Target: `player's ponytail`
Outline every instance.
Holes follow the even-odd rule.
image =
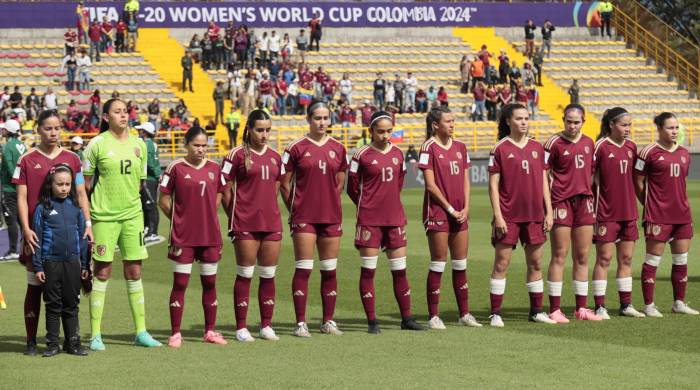
[[[628,111],[624,108],[620,107],[614,107],[605,111],[601,120],[600,132],[597,138],[599,140],[610,136],[611,132],[611,125],[619,118],[626,115],[629,115]]]
[[[443,114],[452,112],[446,107],[436,107],[431,109],[426,117],[426,140],[432,137],[434,132],[433,125],[440,122]]]
[[[654,117],[654,123],[659,130],[662,129],[666,121],[667,120],[671,118],[676,118],[676,115],[670,112],[663,112],[658,115]]]
[[[242,142],[244,153],[244,163],[246,171],[248,171],[250,167],[251,163],[250,140],[250,133],[255,127],[256,121],[261,120],[271,120],[271,116],[265,111],[261,109],[255,109],[249,113],[247,118],[246,125],[243,131]]]
[[[498,122],[498,141],[510,135],[511,130],[510,127],[509,122],[515,110],[520,109],[528,110],[524,105],[517,103],[512,103],[504,106],[501,110],[500,116]]]

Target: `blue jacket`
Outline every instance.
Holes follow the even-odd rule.
[[[35,272],[43,272],[43,263],[51,261],[71,261],[80,260],[82,270],[87,269],[89,260],[88,245],[86,240],[82,238],[85,230],[85,219],[81,210],[71,198],[61,199],[53,198],[51,202],[51,207],[47,208],[43,203],[38,204],[34,214],[33,226],[39,241],[39,247],[35,249],[32,261]]]

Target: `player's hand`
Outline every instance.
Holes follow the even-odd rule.
[[[29,229],[27,229],[23,231],[23,236],[24,242],[29,245],[27,245],[31,251],[32,254],[36,253],[35,252],[34,247],[38,248],[38,238],[36,234],[33,230]]]
[[[553,226],[553,217],[552,213],[547,213],[545,216],[544,222],[543,225],[543,230],[546,232],[550,232]]]
[[[507,232],[507,225],[505,221],[502,216],[495,217],[494,224],[494,225],[496,236],[500,238],[504,236]]]
[[[458,214],[456,218],[458,223],[462,224],[466,222],[468,218],[468,211],[467,209],[463,209],[456,214]]]
[[[90,275],[89,270],[86,269],[81,271],[81,279],[86,280]]]
[[[35,274],[37,278],[41,283],[45,283],[46,277],[44,272],[36,272]]]
[[[92,227],[87,227],[85,228],[85,232],[83,238],[84,239],[88,239],[86,240],[90,243],[93,243],[94,241],[94,237],[92,229]]]

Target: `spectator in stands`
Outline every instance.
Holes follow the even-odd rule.
[[[506,49],[501,49],[500,54],[498,58],[499,62],[499,83],[504,84],[508,82],[508,76],[510,69],[510,60],[506,53]]]
[[[395,79],[393,85],[395,96],[394,100],[395,104],[399,109],[400,112],[403,112],[405,108],[405,101],[406,83],[403,81],[398,73],[395,73]]]
[[[275,59],[276,61],[279,57],[280,45],[281,44],[279,35],[277,35],[275,30],[272,30],[270,36],[268,39],[268,46],[269,56],[270,60]]]
[[[536,121],[537,107],[539,99],[538,91],[534,85],[531,85],[527,90],[527,101],[529,110],[531,114],[531,119]]]
[[[121,98],[120,94],[117,90],[113,90],[113,91],[110,97],[112,99],[119,99]]]
[[[342,78],[339,82],[340,98],[348,102],[348,104],[352,105],[352,98],[353,84],[349,77],[349,73],[345,72],[342,77]]]
[[[385,101],[386,106],[392,105],[392,107],[395,103],[395,92],[393,82],[391,82],[387,84],[386,95],[386,103]]]
[[[426,96],[428,100],[429,109],[435,108],[435,107],[439,106],[439,104],[437,100],[437,91],[436,91],[434,86],[431,85],[428,90],[426,94]]]
[[[535,73],[530,62],[531,61],[526,61],[523,66],[522,75],[522,79],[525,86],[525,87],[529,87],[535,84]]]
[[[609,1],[601,1],[598,7],[598,11],[599,11],[602,19],[600,29],[601,37],[605,38],[604,37],[605,32],[607,32],[607,36],[611,39],[611,34],[610,27],[613,11],[614,5]]]
[[[202,69],[206,71],[210,69],[213,62],[214,62],[213,43],[210,38],[208,34],[206,34],[203,39],[201,43],[201,49],[202,47],[201,56],[201,65]]]
[[[76,8],[77,22],[78,34],[78,38],[79,44],[88,44],[88,32],[90,27],[89,20],[89,11],[85,8],[82,0],[80,0]]]
[[[223,39],[220,35],[217,35],[217,39],[212,41],[212,44],[214,68],[218,70],[226,67],[224,60],[225,55],[225,51]]]
[[[127,0],[125,3],[123,10],[122,18],[128,21],[131,18],[136,15],[137,15],[140,9],[140,5],[138,0]]]
[[[187,117],[187,113],[188,109],[183,99],[179,99],[178,103],[177,104],[174,108],[176,114],[179,119],[183,122],[187,122],[188,118]]]
[[[24,109],[22,101],[21,101],[15,105],[13,105],[11,117],[15,118],[20,124],[24,124],[26,122],[27,118],[27,111]]]
[[[374,103],[377,107],[382,108],[384,107],[385,101],[386,86],[386,82],[383,78],[383,74],[379,71],[376,78],[373,83],[373,93]]]
[[[543,42],[542,45],[543,51],[545,47],[547,51],[546,55],[548,59],[550,57],[552,37],[552,32],[555,31],[555,28],[548,18],[546,19],[541,29],[542,38]]]
[[[314,93],[316,98],[320,100],[323,98],[323,86],[328,76],[327,75],[322,66],[319,66],[314,74]]]
[[[309,47],[309,51],[313,50],[313,45],[316,41],[316,51],[320,51],[320,42],[322,35],[321,20],[318,13],[314,13],[312,18],[308,25],[310,29],[311,41]]]
[[[448,95],[446,91],[444,86],[440,86],[440,87],[437,94],[437,100],[439,103],[441,107],[446,108],[449,106]]]
[[[182,80],[181,91],[184,92],[186,91],[186,84],[189,83],[189,91],[194,93],[192,84],[193,78],[192,68],[193,68],[192,54],[186,52],[181,59],[182,75]]]
[[[41,107],[41,101],[40,97],[36,94],[36,88],[32,87],[30,90],[30,94],[25,98],[25,106],[28,107],[33,103],[37,107]]]
[[[206,36],[208,36],[210,41],[216,41],[219,37],[220,27],[213,21],[209,21]]]
[[[19,106],[19,105],[23,100],[23,96],[21,92],[20,91],[20,87],[15,85],[13,93],[9,95],[9,101],[13,109],[14,108],[15,108]]]
[[[526,47],[525,54],[530,60],[534,52],[534,43],[536,26],[531,19],[528,19],[524,27],[525,35],[525,39]]]
[[[124,19],[120,18],[116,25],[116,31],[115,48],[117,53],[126,52],[126,37],[127,25]]]
[[[229,98],[231,102],[232,106],[236,106],[238,102],[243,89],[243,83],[241,73],[238,69],[237,71],[229,72],[228,75],[228,90]]]
[[[223,41],[223,63],[227,66],[233,62],[234,48],[234,41],[235,31],[233,26],[233,22],[228,22],[227,27],[224,32]]]
[[[65,56],[62,62],[60,70],[62,72],[66,72],[67,81],[66,82],[66,90],[69,91],[75,89],[75,80],[77,68],[77,59],[73,53],[69,55]]]
[[[240,67],[244,67],[247,59],[248,39],[248,35],[243,27],[239,27],[234,36],[234,49],[236,56],[236,60]]]
[[[80,55],[76,61],[78,73],[79,87],[80,91],[85,91],[90,90],[91,86],[90,82],[91,80],[90,74],[90,70],[92,63],[89,56],[88,57],[85,49],[80,49]]]
[[[405,161],[414,163],[418,161],[419,157],[414,145],[410,144],[406,152],[405,157]]]
[[[42,102],[41,107],[46,110],[50,110],[57,109],[57,97],[52,88],[48,87],[46,92],[45,93],[42,98]]]
[[[522,76],[521,73],[520,68],[517,66],[516,61],[512,61],[510,68],[509,74],[510,84],[511,90],[515,91],[517,87],[518,82],[519,83]]]
[[[405,111],[413,113],[417,111],[416,108],[415,103],[417,87],[418,83],[417,79],[413,76],[412,72],[409,71],[405,80],[404,81],[406,88],[405,98],[406,98],[405,106]]]
[[[577,79],[573,79],[573,81],[569,88],[567,92],[570,97],[570,104],[580,104],[579,101],[579,96],[580,88]]]
[[[202,40],[199,38],[198,34],[194,34],[191,39],[188,45],[186,52],[190,54],[192,59],[195,60],[201,61],[202,46]]]
[[[239,129],[242,118],[240,107],[232,103],[231,109],[229,113],[226,117],[226,124],[230,145],[230,149],[234,148],[237,144],[238,129]]]
[[[377,108],[371,105],[369,100],[364,100],[363,104],[360,108],[361,117],[362,121],[362,126],[364,127],[368,127],[370,123],[372,114],[377,110]]]
[[[341,124],[343,128],[347,128],[354,124],[356,120],[355,111],[348,102],[347,100],[341,100],[341,104],[339,110],[339,117]]]
[[[257,48],[257,43],[258,39],[253,29],[247,31],[247,26],[244,25],[243,27],[247,33],[248,38],[247,53],[247,59],[249,62],[248,66],[254,67],[255,65],[256,52]]]
[[[333,102],[335,94],[338,88],[337,82],[331,77],[330,73],[323,81],[322,89],[323,95],[323,100],[327,102]]]
[[[493,57],[492,53],[489,52],[486,44],[483,44],[480,51],[479,51],[477,55],[479,59],[483,62],[485,70],[486,69],[490,66],[490,58],[492,58]]]
[[[528,107],[528,91],[526,87],[521,83],[518,83],[517,87],[515,94],[515,99],[516,103],[522,104],[523,106]]]
[[[100,55],[102,36],[101,27],[98,21],[96,19],[92,24],[89,29],[90,49],[89,55],[93,61],[100,62]]]
[[[288,85],[280,73],[275,83],[275,91],[277,111],[278,115],[286,115],[286,111],[288,91]]]
[[[285,33],[282,39],[282,41],[280,47],[280,55],[282,58],[282,62],[286,62],[290,59],[292,54],[293,54],[293,47],[291,43],[291,40],[288,33]]]
[[[470,89],[473,90],[477,83],[484,80],[485,70],[484,66],[484,62],[477,56],[472,63],[470,67],[471,87]]]
[[[496,121],[496,116],[498,101],[498,92],[493,84],[489,84],[486,90],[485,95],[486,98],[485,102],[485,106],[487,111],[487,119],[491,121]]]
[[[282,67],[277,59],[271,59],[269,65],[267,69],[270,75],[270,77],[273,83],[277,80],[278,76],[280,76]]]
[[[270,79],[268,71],[262,71],[262,79],[258,84],[259,96],[259,100],[262,104],[262,106],[270,110],[274,103],[273,97],[274,91],[274,85]]]
[[[78,34],[69,26],[67,30],[64,34],[64,39],[65,55],[72,53],[74,53],[78,44]]]
[[[105,14],[102,19],[101,32],[102,36],[101,37],[102,42],[101,51],[110,53],[113,49],[113,26],[112,22],[108,20],[108,18]]]
[[[476,85],[472,90],[475,108],[472,115],[472,120],[476,121],[478,117],[478,121],[485,121],[485,111],[486,93],[486,89],[483,81],[479,81]]]
[[[536,80],[537,86],[542,86],[542,71],[544,60],[544,46],[541,46],[539,49],[535,48],[535,53],[533,57],[534,72]]]
[[[75,136],[71,138],[71,143],[70,150],[76,154],[77,154],[80,159],[81,163],[84,159],[83,150],[84,142],[83,138],[79,136]]]
[[[301,61],[303,64],[305,61],[305,53],[308,49],[308,38],[305,34],[305,30],[304,29],[300,29],[299,31],[299,35],[296,37],[295,42],[296,40],[297,49],[300,53]]]
[[[298,105],[299,87],[298,80],[294,79],[290,85],[289,83],[288,89],[288,93],[287,100],[290,107],[290,112],[292,116],[298,114],[298,109],[299,103]]]
[[[247,116],[249,112],[253,109],[256,101],[258,85],[254,75],[253,69],[249,66],[246,76],[244,83],[243,82],[244,91],[241,96],[241,108],[243,116]]]
[[[416,104],[416,112],[421,113],[427,113],[428,104],[426,92],[422,89],[418,89],[416,92],[415,98]]]
[[[217,126],[220,123],[224,124],[224,102],[226,98],[227,92],[222,81],[217,81],[216,86],[212,94],[213,99],[215,104],[215,115],[214,119]]]
[[[127,105],[128,123],[129,127],[134,127],[138,122],[138,106],[132,102],[130,99],[127,103]]]
[[[5,102],[9,102],[10,96],[9,90],[9,86],[4,86],[3,91],[4,92],[0,93],[0,101],[4,104]]]
[[[270,41],[267,32],[263,32],[261,37],[257,42],[257,46],[259,53],[260,58],[259,63],[259,67],[264,69],[267,65],[269,59],[268,54],[269,56],[269,43]]]
[[[461,87],[460,89],[461,93],[467,93],[469,89],[469,81],[470,73],[469,75],[471,64],[470,57],[467,55],[463,55],[462,59],[461,59],[459,68],[460,72]]]
[[[131,15],[127,23],[127,48],[130,53],[136,51],[137,42],[138,38],[138,24],[136,16],[133,12]]]
[[[160,129],[161,121],[160,106],[158,98],[154,98],[147,108],[148,117],[148,121],[153,125],[155,129]]]

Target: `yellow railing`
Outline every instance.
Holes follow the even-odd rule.
[[[635,1],[615,1],[616,7],[612,23],[617,35],[623,36],[627,42],[633,45],[647,56],[653,58],[656,63],[677,79],[679,83],[695,94],[696,98],[700,98],[700,48],[648,10]]]

